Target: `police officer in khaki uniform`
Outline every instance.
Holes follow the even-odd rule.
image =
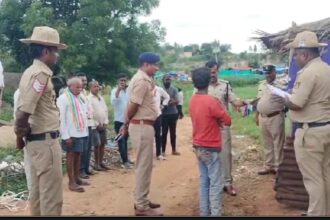
[[[32,65],[24,71],[19,86],[20,93],[25,95],[20,95],[18,101],[18,106],[16,114],[15,128],[15,132],[17,136],[17,148],[21,149],[25,146],[31,162],[31,182],[30,201],[31,213],[35,216],[48,216],[61,215],[63,199],[62,180],[62,154],[58,139],[59,133],[59,111],[56,105],[56,97],[51,78],[53,74],[51,68],[57,63],[58,57],[58,50],[67,48],[67,46],[60,43],[60,39],[57,30],[44,26],[34,28],[31,38],[21,40],[22,43],[30,44],[31,52],[34,60]]]
[[[138,216],[159,216],[163,214],[157,209],[161,207],[159,204],[151,203],[148,197],[150,186],[153,162],[154,123],[157,117],[157,108],[153,92],[155,85],[153,78],[154,74],[158,71],[159,67],[160,57],[153,53],[148,52],[140,54],[139,61],[140,67],[137,73],[133,77],[129,85],[129,102],[127,112],[127,119],[129,122],[129,133],[133,143],[136,145],[136,178],[135,201],[135,214]]]
[[[305,31],[298,34],[293,42],[287,45],[287,48],[294,49],[294,57],[297,64],[301,69],[298,73],[296,81],[293,89],[292,96],[286,96],[285,101],[286,106],[290,109],[289,115],[291,120],[297,124],[294,144],[297,162],[300,170],[303,176],[303,181],[309,196],[309,206],[307,215],[312,216],[321,216],[330,215],[330,67],[320,59],[319,47],[328,46],[319,42],[315,33],[309,31]]]
[[[237,108],[246,105],[246,103],[238,98],[234,93],[228,81],[222,80],[218,80],[218,73],[220,65],[214,61],[209,61],[206,65],[206,67],[210,68],[211,72],[211,82],[208,88],[208,93],[213,96],[219,99],[223,104],[228,111],[229,103],[230,103]],[[224,180],[225,184],[224,189],[227,193],[235,197],[237,194],[236,190],[232,183],[233,182],[232,173],[232,155],[231,136],[230,127],[225,127],[221,129],[222,137],[223,149],[220,155],[224,172]]]
[[[283,89],[284,86],[276,81],[276,67],[273,65],[266,65],[262,68],[266,76],[266,80],[261,82],[259,86],[257,98],[259,99],[257,106],[256,120],[256,124],[261,127],[264,144],[265,152],[265,165],[264,169],[258,172],[259,175],[276,174],[278,167],[281,162],[283,158],[283,149],[285,138],[285,107],[283,99],[280,97],[273,95],[268,85],[271,85],[278,88]]]

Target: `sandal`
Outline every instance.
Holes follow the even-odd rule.
[[[234,185],[227,185],[229,186],[225,186],[224,189],[225,192],[232,196],[237,196],[237,194],[236,189],[232,186]]]
[[[85,192],[84,188],[78,185],[72,186],[69,185],[69,190],[76,192],[81,192],[79,193]]]
[[[82,186],[89,186],[90,184],[90,183],[82,180],[78,180],[76,181],[77,185]]]

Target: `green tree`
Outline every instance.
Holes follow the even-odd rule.
[[[138,16],[150,14],[152,10],[159,5],[159,0],[128,0],[124,1],[120,0],[45,0],[2,0],[0,7],[0,33],[2,33],[0,40],[4,43],[5,47],[10,50],[22,69],[26,67],[31,61],[28,57],[27,47],[17,40],[31,35],[33,27],[46,25],[56,28],[60,33],[61,39],[64,43],[68,44],[69,48],[61,54],[60,69],[61,73],[67,75],[73,72],[80,71],[84,71],[89,74],[89,77],[97,79],[103,82],[108,82],[114,80],[116,74],[123,71],[129,72],[130,67],[137,65],[137,58],[138,54],[144,51],[153,51],[158,50],[160,42],[164,40],[166,32],[161,26],[160,21],[153,21],[149,23],[142,23],[138,22]]]

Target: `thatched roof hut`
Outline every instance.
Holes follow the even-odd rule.
[[[320,42],[325,42],[330,40],[330,17],[322,20],[314,22],[303,24],[298,26],[292,21],[292,27],[274,34],[271,34],[261,30],[258,30],[254,33],[260,36],[256,37],[252,37],[251,39],[260,41],[269,49],[275,52],[280,53],[286,53],[289,51],[283,47],[294,39],[297,33],[307,30],[315,32],[319,38]]]

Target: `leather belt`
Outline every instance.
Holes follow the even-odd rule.
[[[143,124],[153,126],[154,126],[154,124],[155,122],[151,120],[137,120],[133,119],[129,121],[131,122],[129,123],[138,125]]]
[[[270,118],[280,114],[282,111],[277,111],[270,114],[266,115],[261,114],[263,115],[261,115],[262,117],[266,117]]]
[[[53,132],[49,132],[38,134],[31,134],[28,136],[27,137],[27,141],[31,141],[29,142],[36,141],[41,141],[46,140],[47,134],[49,134],[49,135],[52,139],[56,139],[58,138],[60,133],[58,132],[60,131],[55,131]]]
[[[298,129],[305,128],[309,128],[318,127],[325,126],[330,124],[330,120],[329,122],[317,123],[319,122],[305,123],[296,123]]]

